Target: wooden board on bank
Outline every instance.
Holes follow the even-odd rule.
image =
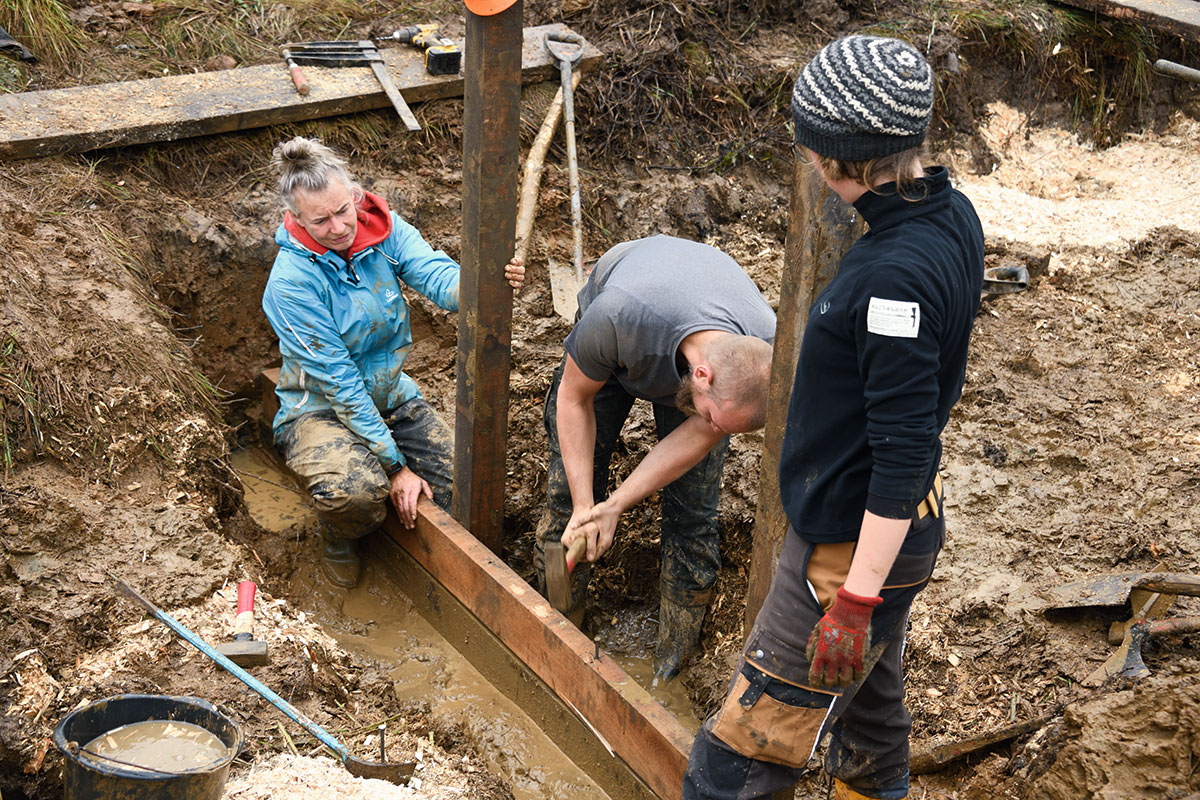
[[[1200,42],[1200,0],[1056,0],[1061,3],[1128,22],[1171,33],[1188,40]]]
[[[34,92],[0,95],[0,159],[19,159],[217,134],[389,107],[391,103],[368,67],[336,68],[303,67],[312,91],[306,96],[298,95],[282,58],[278,63],[218,71]],[[379,48],[397,88],[409,104],[463,95],[463,76],[436,76],[426,73],[420,50],[402,45]],[[549,31],[569,32],[564,24],[524,28],[521,81],[528,83],[558,78],[559,71],[544,49],[544,35]],[[587,69],[600,61],[603,54],[589,43],[578,69]]]

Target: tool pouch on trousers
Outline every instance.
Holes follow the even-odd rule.
[[[743,756],[795,768],[803,767],[811,757],[816,746],[821,729],[836,696],[808,690],[777,679],[759,670],[752,664],[743,661],[735,679],[733,687],[714,719],[711,732],[724,743]]]

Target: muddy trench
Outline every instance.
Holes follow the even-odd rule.
[[[385,721],[387,759],[419,762],[417,785],[386,797],[601,798],[605,791],[448,644],[388,571],[372,563],[360,588],[346,593],[322,582],[313,512],[279,468],[263,435],[258,374],[279,361],[277,344],[259,305],[280,215],[266,162],[272,144],[300,132],[344,147],[358,176],[439,248],[459,257],[461,215],[460,100],[416,107],[427,133],[405,137],[383,113],[96,154],[0,164],[1,248],[12,264],[0,273],[0,456],[0,790],[6,800],[61,797],[60,757],[51,741],[55,722],[79,704],[124,692],[194,695],[215,701],[244,726],[249,746],[233,768],[225,798],[368,796],[303,732],[111,589],[120,576],[210,642],[229,636],[237,580],[259,582],[258,630],[271,646],[272,663],[254,674],[366,758],[379,754],[378,722]],[[977,207],[987,236],[988,266],[1024,266],[1032,279],[1026,292],[986,298],[976,324],[964,394],[943,437],[949,537],[931,584],[914,604],[906,662],[915,751],[1035,719],[1030,730],[914,779],[912,798],[1186,798],[1200,792],[1200,635],[1153,637],[1143,649],[1150,678],[1086,688],[1081,682],[1113,652],[1106,633],[1130,608],[1047,609],[1047,589],[1104,572],[1200,571],[1200,229],[1195,212],[1195,178],[1200,175],[1200,101],[1195,91],[1165,82],[1085,119],[1073,74],[1049,55],[1054,42],[1023,39],[1052,16],[1038,3],[1000,31],[942,27],[922,9],[815,3],[806,18],[833,32],[881,23],[925,40],[942,86],[930,149]],[[607,48],[609,62],[580,88],[586,259],[622,240],[661,232],[705,241],[733,255],[777,307],[792,170],[783,119],[788,82],[824,34],[801,26],[788,3],[711,3],[669,13],[660,3],[526,2],[526,24],[564,20]],[[555,144],[544,176],[525,287],[515,298],[503,560],[532,581],[531,546],[545,491],[544,396],[569,326],[553,310],[546,261],[568,255],[571,237],[564,149]],[[691,729],[718,705],[739,652],[762,435],[735,436],[727,462],[720,509],[723,565],[698,654],[659,696]],[[640,681],[646,679],[657,626],[658,509],[652,499],[624,515],[616,544],[595,572],[584,631]],[[453,419],[457,318],[409,292],[415,344],[405,367],[445,419]],[[1066,54],[1110,80],[1124,28],[1103,27],[1067,41]],[[626,476],[653,445],[653,415],[636,406],[613,462],[613,482]],[[524,92],[522,148],[531,140],[552,88],[541,84]],[[87,30],[117,42],[113,20],[143,13],[106,4]],[[827,781],[818,768],[802,780],[797,797],[826,797]],[[1200,615],[1200,599],[1179,597],[1169,616]],[[1157,40],[1162,53],[1182,59],[1194,49]]]

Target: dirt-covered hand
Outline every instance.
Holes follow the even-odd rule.
[[[402,523],[407,528],[412,529],[415,523],[417,503],[421,493],[432,500],[433,494],[429,484],[406,466],[391,476],[390,497]]]
[[[845,687],[864,678],[863,659],[870,646],[870,619],[873,609],[883,601],[881,597],[864,597],[853,594],[840,587],[834,603],[812,631],[807,644],[807,654],[810,664],[809,682],[812,686],[830,688]]]
[[[568,546],[577,534],[572,534],[568,539],[568,534],[576,530],[588,537],[587,560],[594,562],[610,547],[614,538],[616,525],[621,512],[609,500],[597,504],[584,511],[576,511],[569,522],[563,537],[564,546]]]
[[[514,290],[520,289],[523,285],[525,277],[525,268],[523,260],[514,256],[504,269],[506,279]]]

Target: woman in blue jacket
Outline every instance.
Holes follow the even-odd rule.
[[[280,248],[264,291],[263,308],[279,340],[283,363],[276,392],[281,406],[273,422],[276,446],[313,497],[322,520],[323,568],[329,580],[348,589],[357,583],[361,567],[355,540],[382,524],[389,495],[404,525],[414,525],[417,500],[423,494],[448,510],[452,491],[452,434],[401,367],[412,345],[409,315],[400,284],[408,285],[447,311],[459,310],[459,265],[440,250],[435,252],[416,229],[389,210],[384,199],[363,190],[349,175],[344,159],[316,140],[297,137],[276,147],[273,156],[286,215],[274,238]],[[516,289],[524,282],[524,267],[516,258],[504,267],[507,280]]]

